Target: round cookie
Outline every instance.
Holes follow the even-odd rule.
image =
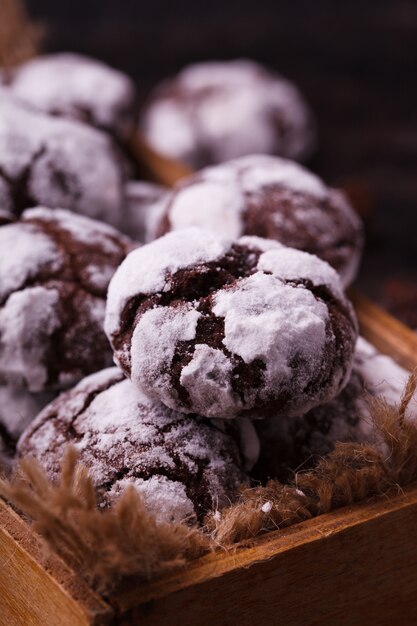
[[[123,223],[124,186],[128,173],[128,166],[110,138],[101,132],[78,122],[49,116],[23,103],[9,95],[6,90],[0,89],[0,206],[18,216],[27,208],[39,205],[68,209],[118,226]]]
[[[99,61],[81,55],[70,53],[60,53],[40,56],[25,62],[15,69],[7,81],[8,87],[15,96],[49,114],[78,120],[110,132],[122,140],[126,140],[133,131],[136,120],[137,98],[135,86],[129,77]]]
[[[162,198],[155,213],[161,213],[162,217],[155,229],[155,237],[170,231],[191,226],[198,226],[235,238],[244,235],[253,235],[279,241],[284,244],[316,255],[331,264],[340,275],[344,286],[348,285],[355,279],[363,246],[363,231],[361,221],[341,191],[327,187],[322,180],[298,164],[280,158],[261,155],[253,155],[203,170],[179,182],[169,194]]]
[[[348,380],[357,330],[353,310],[343,293],[337,274],[328,264],[309,254],[283,246],[279,243],[254,237],[244,237],[234,241],[201,229],[190,228],[173,232],[129,254],[116,273],[109,286],[105,328],[114,350],[116,362],[140,390],[174,409],[209,417],[234,418],[238,416],[297,415],[334,397]]]
[[[376,396],[383,396],[390,404],[398,404],[409,374],[391,359],[377,352],[375,348],[359,336],[354,355],[353,368],[349,382],[339,395],[329,402],[313,409],[303,416],[289,417],[279,417],[255,421],[254,425],[260,440],[260,452],[257,463],[253,471],[253,477],[263,482],[270,478],[277,478],[283,482],[288,481],[295,471],[307,469],[316,464],[319,459],[331,452],[336,442],[378,442],[378,437],[374,430],[366,399],[366,393]]]
[[[297,88],[288,80],[252,61],[236,60],[229,62],[208,62],[195,64],[187,67],[174,77],[163,82],[154,89],[142,114],[140,122],[140,131],[153,148],[164,155],[184,162],[195,169],[253,153],[275,154],[294,159],[302,159],[310,155],[315,145],[315,130],[311,113]]]
[[[315,465],[320,458],[329,454],[337,441],[364,441],[369,437],[371,428],[362,411],[365,405],[361,401],[363,390],[362,380],[357,371],[353,371],[349,382],[339,395],[329,402],[314,408],[303,416],[281,417],[272,417],[267,420],[258,420],[254,423],[260,442],[260,453],[252,474],[253,478],[265,482],[272,477],[285,483],[292,478],[294,472],[308,469]]]
[[[31,393],[69,385],[88,374],[111,363],[111,350],[103,330],[103,325],[107,288],[112,275],[132,245],[128,239],[111,227],[64,210],[56,209],[36,208],[25,211],[20,220],[0,227],[0,383],[26,387]]]
[[[239,486],[247,480],[241,468],[238,450],[233,439],[202,418],[186,416],[149,399],[133,386],[117,368],[111,368],[97,373],[83,380],[72,390],[63,394],[40,414],[23,435],[18,444],[18,455],[36,457],[52,479],[56,479],[66,446],[73,443],[79,452],[81,461],[89,470],[96,486],[102,507],[109,504],[129,485],[133,485],[143,496],[148,509],[161,521],[201,521],[206,513],[229,503],[237,494]]]
[[[123,231],[129,234],[135,241],[142,242],[148,241],[155,228],[154,224],[158,222],[161,216],[158,207],[161,200],[166,194],[168,190],[166,187],[145,181],[135,180],[128,182],[125,187],[125,195],[126,199],[125,212],[125,222],[123,225]]]

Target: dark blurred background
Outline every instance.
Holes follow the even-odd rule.
[[[417,328],[417,0],[365,0],[352,2],[328,0],[212,0],[208,2],[168,0],[118,0],[26,0],[31,17],[43,22],[46,28],[45,49],[50,51],[71,50],[98,57],[134,76],[143,97],[155,82],[195,60],[249,57],[271,66],[298,84],[316,113],[320,136],[320,150],[310,165],[330,183],[345,186],[367,220],[368,246],[358,284],[365,291]]]

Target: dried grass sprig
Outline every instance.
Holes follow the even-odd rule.
[[[283,485],[273,479],[267,486],[243,491],[239,502],[210,517],[207,522],[214,541],[225,549],[237,542],[250,539],[272,530],[278,529],[356,502],[384,494],[397,484],[403,486],[417,479],[417,416],[413,419],[406,419],[406,412],[417,389],[417,369],[409,378],[398,407],[389,406],[383,398],[369,398],[369,411],[378,439],[385,442],[388,453],[384,454],[377,443],[370,445],[355,443],[337,443],[333,451],[321,460],[314,469],[296,474],[292,485]]]
[[[229,547],[238,542],[256,537],[266,532],[283,528],[312,517],[311,507],[312,503],[302,492],[291,486],[282,484],[276,480],[270,480],[265,487],[261,486],[242,490],[239,501],[221,512],[209,516],[207,520],[207,528],[211,533],[216,544],[224,548]]]
[[[384,494],[396,485],[404,486],[417,478],[417,418],[410,417],[410,403],[417,390],[417,371],[410,376],[398,407],[392,407],[380,398],[369,399],[369,410],[377,435],[375,444],[340,443],[310,471],[297,473],[292,484],[284,485],[275,480],[269,481],[267,485],[243,490],[237,503],[210,515],[204,529],[192,528],[183,524],[157,524],[155,518],[148,512],[140,495],[133,488],[127,489],[112,507],[103,511],[99,510],[93,483],[86,469],[77,463],[77,455],[71,447],[63,460],[61,478],[58,484],[53,484],[33,459],[21,460],[19,472],[12,481],[0,480],[0,493],[34,521],[34,529],[44,537],[51,548],[59,554],[88,581],[100,590],[107,590],[125,576],[137,575],[146,579],[160,575],[217,547],[232,549],[241,541],[251,539],[272,530],[281,529],[349,504]]]
[[[5,67],[11,67],[28,59],[36,55],[39,49],[39,45],[43,34],[43,28],[38,24],[31,22],[28,17],[22,0],[1,0],[0,5],[0,66]]]
[[[391,406],[382,398],[377,397],[369,399],[369,408],[375,428],[386,445],[388,452],[385,463],[394,481],[401,485],[405,485],[417,478],[417,415],[405,416],[416,391],[417,387],[417,368],[410,376],[405,387],[400,403],[398,407]]]
[[[19,473],[12,482],[0,480],[0,493],[34,521],[33,530],[43,536],[50,548],[57,553],[90,583],[100,590],[107,590],[122,577],[134,575],[148,579],[182,565],[186,562],[203,554],[210,549],[210,542],[202,533],[183,524],[156,523],[155,518],[147,511],[142,498],[133,487],[126,490],[113,507],[102,511],[98,507],[92,480],[84,467],[77,464],[77,454],[73,448],[69,448],[63,460],[61,478],[57,484],[52,484],[34,459],[25,459],[21,461]]]

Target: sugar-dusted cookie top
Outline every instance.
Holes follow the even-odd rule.
[[[36,208],[25,211],[19,220],[0,227],[0,384],[7,383],[26,387],[33,392],[72,384],[86,374],[97,370],[111,362],[111,351],[103,331],[103,324],[107,287],[113,274],[131,247],[130,240],[111,227],[99,222],[59,209]]]
[[[13,97],[4,89],[0,89],[0,204],[3,210],[7,210],[18,216],[26,209],[39,205],[64,208],[116,225],[123,223],[124,187],[128,173],[128,166],[110,137],[95,129],[72,120],[62,119],[45,114]]]
[[[39,56],[30,60],[17,67],[7,81],[8,87],[15,96],[49,114],[71,118],[109,131],[123,140],[133,131],[136,116],[137,96],[133,81],[126,75],[97,60],[73,53],[58,53]]]
[[[329,263],[338,271],[345,286],[350,284],[356,276],[363,245],[363,231],[361,222],[345,196],[338,190],[327,187],[321,179],[297,163],[280,158],[262,155],[253,155],[205,169],[178,182],[171,192],[161,199],[153,213],[161,216],[155,227],[154,237],[170,231],[191,226],[198,226],[234,238],[244,235],[254,235],[279,241],[285,245],[315,254]]]
[[[65,448],[70,444],[75,445],[80,454],[80,460],[89,470],[96,486],[102,505],[106,505],[119,495],[127,486],[132,485],[142,494],[149,509],[161,521],[202,520],[207,512],[227,504],[236,497],[238,487],[247,480],[241,468],[239,453],[233,438],[202,418],[187,416],[169,409],[145,396],[116,368],[110,368],[90,376],[82,381],[73,389],[61,395],[39,415],[23,435],[18,444],[19,456],[32,456],[37,458],[52,479],[57,478]]]
[[[257,152],[275,154],[294,159],[301,159],[310,154],[315,144],[315,131],[312,116],[300,92],[290,81],[252,61],[245,60],[222,62],[207,62],[190,65],[172,78],[162,82],[152,92],[141,117],[140,130],[153,148],[165,155],[185,162],[192,167],[196,168]]]
[[[354,313],[343,292],[338,275],[327,263],[312,255],[285,247],[276,242],[254,237],[244,237],[234,241],[201,229],[191,228],[173,232],[129,254],[110,283],[106,313],[106,331],[114,349],[116,361],[139,389],[172,408],[209,417],[265,416],[269,414],[299,414],[335,396],[346,383],[350,373],[353,350],[357,333]]]

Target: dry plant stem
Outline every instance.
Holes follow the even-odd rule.
[[[417,368],[410,376],[405,388],[400,404],[398,408],[392,407],[380,398],[370,399],[369,403],[372,417],[376,428],[389,451],[386,462],[393,480],[400,485],[404,485],[416,479],[417,475],[417,416],[407,417],[406,412],[409,407],[417,388]]]
[[[339,443],[327,457],[321,460],[315,469],[311,472],[301,473],[296,476],[296,483],[299,489],[310,496],[317,507],[318,513],[324,513],[385,492],[393,483],[386,468],[383,457],[379,451],[370,446],[352,443]]]
[[[51,484],[35,460],[26,459],[21,462],[19,475],[12,483],[0,480],[0,493],[27,515],[34,520],[34,530],[43,536],[51,549],[59,554],[90,583],[103,592],[107,590],[122,577],[134,575],[146,578],[159,575],[207,552],[210,547],[209,540],[195,529],[179,524],[157,524],[153,516],[148,513],[140,496],[133,488],[127,489],[112,508],[102,511],[98,510],[93,484],[85,468],[77,464],[77,454],[73,448],[69,448],[63,462],[60,484]]]
[[[369,399],[369,409],[379,443],[372,445],[353,443],[337,444],[333,452],[321,460],[313,470],[296,474],[292,485],[284,485],[273,479],[265,486],[242,490],[239,501],[221,512],[210,515],[203,530],[180,524],[157,524],[153,516],[148,513],[142,499],[133,487],[125,491],[113,507],[98,511],[94,486],[86,469],[77,463],[77,455],[73,447],[69,449],[63,461],[60,484],[52,484],[34,459],[22,459],[19,472],[12,481],[0,480],[0,493],[34,521],[34,529],[45,538],[50,548],[58,553],[89,582],[102,592],[108,590],[124,577],[134,575],[146,579],[158,576],[204,554],[215,546],[233,550],[239,542],[254,538],[271,530],[280,529],[343,506],[385,493],[397,485],[405,485],[417,478],[417,417],[413,420],[406,414],[417,387],[417,372],[413,372],[407,383],[399,407],[391,407],[381,398]],[[381,440],[389,453],[382,452]]]
[[[249,491],[243,491],[239,502],[226,509],[220,515],[211,515],[206,523],[215,542],[222,547],[229,547],[239,541],[251,539],[271,530],[281,528],[355,502],[383,494],[396,485],[405,485],[417,479],[417,416],[413,419],[406,419],[405,414],[417,389],[417,369],[410,377],[404,390],[399,407],[392,407],[382,398],[370,398],[368,402],[371,419],[375,428],[377,440],[385,442],[388,453],[382,453],[380,445],[365,445],[357,443],[338,443],[330,454],[321,460],[312,471],[296,473],[293,486],[283,485],[276,481],[270,481],[266,487],[259,487]]]
[[[42,30],[39,25],[31,23],[26,13],[23,0],[1,0],[0,5],[0,66],[7,67],[13,66],[37,54],[40,41],[42,34]]]
[[[272,479],[266,486],[242,490],[240,502],[223,511],[220,516],[210,516],[207,521],[207,529],[211,530],[213,539],[218,546],[225,548],[244,540],[253,538],[271,530],[283,528],[312,517],[312,501],[296,489],[287,485],[283,485]]]

